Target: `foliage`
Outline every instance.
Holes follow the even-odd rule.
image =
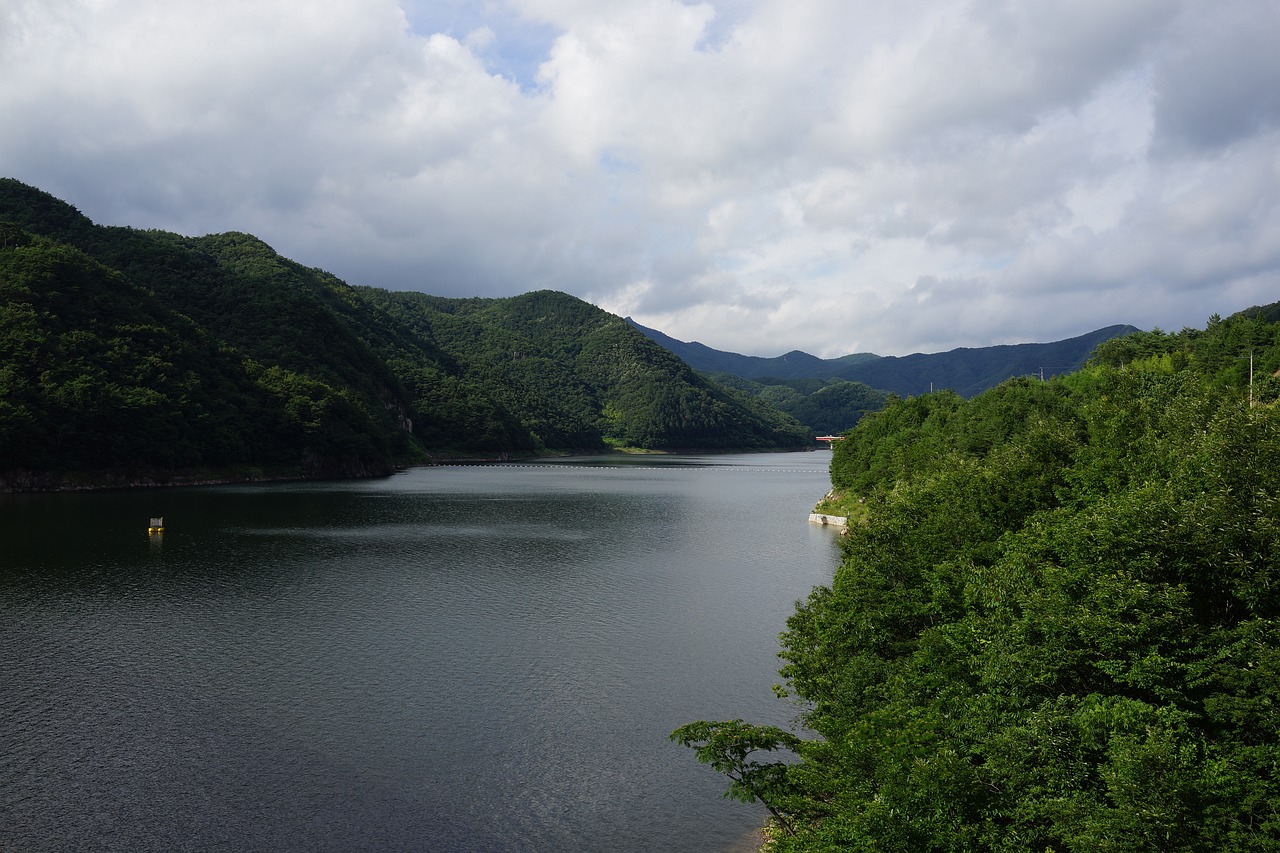
[[[760,801],[789,833],[793,831],[785,811],[787,807],[784,801],[788,788],[786,780],[787,765],[782,762],[762,763],[750,757],[757,753],[784,749],[795,750],[801,742],[797,736],[776,727],[752,725],[739,720],[711,723],[699,721],[678,728],[669,736],[672,741],[695,749],[697,759],[729,777],[731,783],[723,796],[745,802]]]
[[[865,384],[836,378],[820,379],[815,378],[784,380],[767,378],[754,381],[726,373],[716,373],[710,377],[719,384],[742,391],[796,419],[818,435],[840,434],[852,428],[867,414],[881,409],[889,396],[886,392],[876,390]]]
[[[388,450],[377,445],[378,432],[342,392],[276,366],[267,371],[213,339],[188,318],[171,310],[149,292],[69,246],[28,235],[0,250],[0,450],[5,471],[76,471],[135,468],[157,470],[240,465],[292,467],[299,472],[333,471],[344,464],[356,471],[378,466]]]
[[[587,449],[621,446],[649,449],[766,449],[810,445],[812,435],[793,420],[740,394],[698,376],[677,358],[647,340],[624,321],[565,294],[542,290],[507,299],[446,299],[420,294],[365,290],[365,298],[450,352],[461,375],[475,387],[482,387],[505,409],[519,412],[540,446]]]
[[[782,637],[784,690],[802,703],[804,724],[815,736],[792,745],[797,757],[770,788],[795,834],[777,837],[772,850],[1280,851],[1280,472],[1280,407],[1265,381],[1280,350],[1262,309],[1173,335],[1148,333],[1103,345],[1088,368],[1052,381],[1013,380],[968,401],[948,392],[893,402],[864,420],[833,450],[832,483],[865,499],[868,517],[842,539],[843,559],[833,581],[799,604]],[[1255,366],[1253,400],[1239,365],[1251,347]]]
[[[213,468],[248,466],[294,476],[373,475],[428,458],[600,450],[618,444],[657,449],[775,449],[809,444],[811,435],[780,412],[702,378],[619,319],[572,297],[547,291],[504,300],[452,300],[348,286],[330,274],[284,259],[254,236],[235,232],[194,238],[158,231],[96,226],[74,208],[20,182],[0,178],[0,487],[57,486],[69,473],[97,471],[154,481]]]
[[[834,488],[815,505],[813,512],[833,516],[845,518],[848,524],[854,524],[861,523],[867,516],[867,510],[865,499],[849,492]]]

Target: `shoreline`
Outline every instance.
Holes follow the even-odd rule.
[[[263,467],[247,465],[169,469],[142,466],[116,469],[43,470],[17,469],[0,472],[0,494],[29,494],[171,488],[262,483],[311,482],[384,478],[412,468],[464,464],[490,464],[581,455],[602,456],[615,454],[625,456],[651,455],[763,453],[770,452],[809,452],[801,449],[763,450],[756,448],[735,450],[677,449],[647,450],[611,448],[603,450],[556,451],[515,455],[429,454],[426,458],[374,466],[357,466],[310,469],[300,466],[281,466]]]
[[[761,853],[765,850],[768,843],[768,837],[764,826],[754,828],[744,834],[728,848],[727,847],[725,853]]]

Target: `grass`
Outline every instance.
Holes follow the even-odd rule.
[[[865,519],[868,514],[868,509],[863,499],[856,495],[833,489],[815,506],[813,513],[822,514],[846,518],[852,524]]]

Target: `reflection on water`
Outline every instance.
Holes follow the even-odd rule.
[[[806,524],[807,512],[827,487],[827,453],[705,457],[605,457],[534,464],[414,469],[384,480],[64,495],[0,496],[0,767],[0,844],[18,849],[168,850],[738,850],[763,814],[722,798],[719,778],[665,738],[670,729],[691,719],[737,717],[786,724],[796,709],[770,695],[776,677],[776,637],[796,599],[830,578],[837,555],[832,533]],[[147,520],[165,515],[166,532],[148,536]]]

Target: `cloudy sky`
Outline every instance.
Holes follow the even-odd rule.
[[[96,221],[198,234],[235,230],[253,232],[285,255],[361,284],[455,296],[499,296],[546,288],[563,290],[684,340],[766,357],[797,348],[828,357],[854,352],[893,354],[1066,338],[1117,322],[1173,330],[1280,297],[1280,0],[710,0],[0,0],[0,171],[66,199]]]

